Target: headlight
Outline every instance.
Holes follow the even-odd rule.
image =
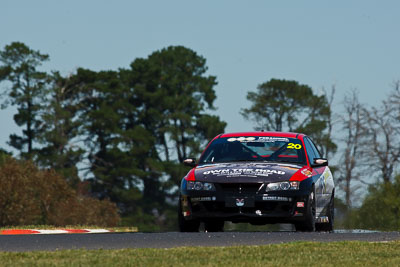
[[[193,190],[200,191],[198,190],[211,191],[216,191],[215,187],[213,183],[203,182],[198,182],[200,181],[195,182],[191,181],[188,181],[187,184],[187,190]]]
[[[267,193],[269,191],[286,190],[298,190],[299,188],[299,182],[297,181],[293,181],[289,182],[285,182],[271,183],[267,184],[266,189]]]

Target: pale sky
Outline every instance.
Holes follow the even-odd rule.
[[[0,49],[14,41],[23,42],[31,48],[50,55],[50,60],[42,67],[46,70],[58,70],[65,74],[71,73],[79,67],[100,70],[127,68],[135,58],[146,57],[153,52],[171,45],[183,45],[195,51],[207,59],[208,74],[217,76],[218,84],[215,88],[217,95],[216,105],[218,109],[215,113],[228,123],[226,132],[251,130],[255,124],[244,120],[239,113],[240,109],[250,106],[245,96],[249,90],[255,90],[257,85],[273,78],[294,80],[310,86],[317,92],[335,85],[337,90],[335,105],[336,112],[340,112],[340,101],[348,89],[359,88],[361,101],[376,106],[389,92],[394,81],[400,79],[400,46],[399,21],[400,1],[371,1],[367,0],[337,1],[320,0],[306,1],[231,0],[195,1],[185,0],[109,1],[71,0],[65,1],[45,0],[0,0]],[[14,109],[0,110],[0,147],[11,150],[7,143],[9,134],[21,131],[13,122]]]

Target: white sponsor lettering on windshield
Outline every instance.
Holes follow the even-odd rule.
[[[204,175],[226,176],[264,176],[266,177],[272,174],[283,175],[286,173],[283,171],[278,170],[262,169],[243,169],[237,168],[239,169],[226,169],[212,170],[203,172]]]
[[[289,140],[288,138],[280,137],[273,137],[263,136],[261,137],[236,137],[228,138],[227,141],[229,142],[233,142],[237,141],[242,142],[289,142]]]

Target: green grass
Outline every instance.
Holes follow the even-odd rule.
[[[400,242],[377,243],[359,242],[340,242],[328,243],[306,242],[295,242],[282,244],[259,246],[217,247],[202,248],[198,247],[186,247],[167,249],[133,249],[111,250],[70,250],[50,252],[26,252],[22,253],[10,252],[0,252],[0,266],[108,266],[264,266],[386,266],[400,266]]]

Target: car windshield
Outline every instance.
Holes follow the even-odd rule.
[[[271,136],[245,136],[241,137],[219,138],[211,143],[201,157],[199,162],[201,164],[227,162],[242,161],[269,161],[302,164],[306,164],[304,149],[300,140],[295,138],[291,138]]]

